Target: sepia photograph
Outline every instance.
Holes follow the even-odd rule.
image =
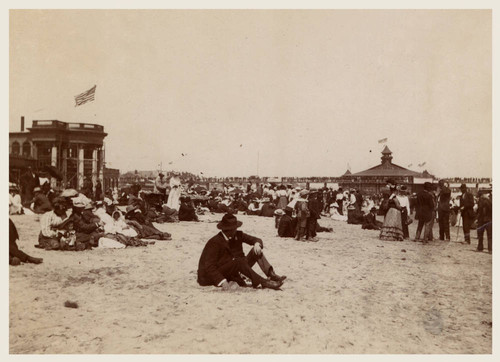
[[[317,354],[493,355],[492,193],[493,183],[493,9],[256,8],[226,8],[112,9],[12,8],[8,10],[8,158],[9,214],[8,355],[136,355],[167,354],[272,355]]]

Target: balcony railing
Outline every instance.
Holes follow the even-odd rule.
[[[53,128],[70,130],[75,131],[75,130],[90,131],[104,132],[104,128],[102,125],[86,123],[69,123],[63,122],[56,120],[34,120],[32,126],[33,129],[40,129]]]

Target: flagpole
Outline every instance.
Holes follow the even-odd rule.
[[[259,163],[260,151],[258,151],[257,166],[257,176],[259,176]]]

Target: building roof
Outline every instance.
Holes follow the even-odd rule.
[[[391,163],[387,165],[381,164],[363,171],[354,174],[351,176],[409,176],[420,177],[421,175],[420,173],[412,171],[395,164]]]
[[[387,154],[391,155],[389,154],[392,154],[392,150],[391,152],[390,150],[387,145],[386,145],[382,152],[383,155]]]
[[[386,145],[382,153],[382,160],[381,164],[360,172],[352,174],[352,176],[370,176],[391,177],[389,176],[400,177],[410,176],[417,177],[422,177],[421,173],[415,172],[398,165],[392,163],[392,153]]]

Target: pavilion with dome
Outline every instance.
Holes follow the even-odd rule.
[[[393,163],[392,151],[386,145],[382,152],[381,163],[366,170],[355,173],[345,173],[341,178],[340,186],[347,188],[355,188],[364,193],[379,193],[385,189],[387,179],[393,179],[400,185],[406,185],[409,192],[418,192],[426,181],[433,182],[432,175],[416,172]]]

